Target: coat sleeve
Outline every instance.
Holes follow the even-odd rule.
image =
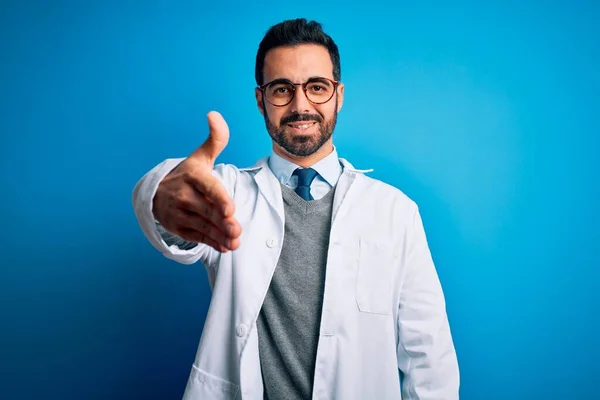
[[[133,190],[132,200],[135,215],[142,231],[146,238],[155,249],[162,253],[165,257],[182,264],[192,264],[200,260],[207,267],[213,267],[221,254],[208,245],[189,243],[166,231],[157,223],[152,212],[154,196],[160,183],[164,177],[180,163],[185,159],[183,157],[165,160],[151,169],[137,182]],[[220,163],[213,169],[213,175],[221,180],[231,197],[233,194],[233,185],[232,178],[235,174],[230,167]]]
[[[403,375],[402,388],[402,399],[407,400],[454,400],[459,398],[459,371],[457,358],[449,325],[443,291],[431,256],[419,211],[415,204],[414,212],[406,232],[403,259],[403,275],[398,314],[398,344],[397,349],[398,365]]]

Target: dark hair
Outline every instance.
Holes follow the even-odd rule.
[[[260,43],[256,57],[255,74],[255,78],[258,85],[263,85],[264,58],[268,51],[279,46],[292,46],[302,44],[315,44],[323,46],[328,50],[333,66],[333,76],[334,80],[341,80],[341,71],[339,51],[337,46],[331,37],[324,32],[321,24],[315,21],[308,21],[303,18],[284,21],[273,26],[269,29]]]

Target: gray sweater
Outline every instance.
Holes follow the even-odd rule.
[[[259,316],[257,322],[259,345],[259,352],[266,399],[310,399],[312,395],[316,353],[318,344],[327,255],[328,250],[332,208],[335,188],[319,200],[306,201],[301,198],[291,189],[282,184],[282,190],[285,214],[285,231],[281,254]]]

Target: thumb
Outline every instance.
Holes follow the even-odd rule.
[[[191,155],[201,157],[207,158],[213,165],[217,158],[227,145],[229,138],[229,129],[227,123],[220,113],[214,111],[210,111],[207,116],[209,127],[209,135],[205,142]]]

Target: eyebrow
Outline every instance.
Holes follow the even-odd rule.
[[[269,82],[266,82],[270,85],[281,83],[288,83],[292,81],[286,78],[278,78]]]
[[[313,76],[307,79],[309,80],[306,81],[317,80],[326,80],[328,79],[322,76]]]
[[[287,78],[278,78],[270,82],[270,84],[287,83],[292,82],[293,84],[293,81]],[[324,81],[328,79],[322,76],[311,76],[306,80],[307,82],[312,81]]]

